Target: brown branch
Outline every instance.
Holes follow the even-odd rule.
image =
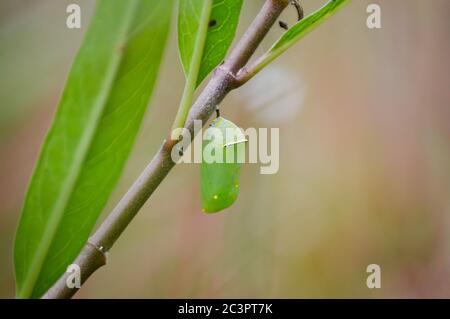
[[[171,151],[176,142],[168,138],[146,168],[113,210],[90,239],[77,258],[74,263],[80,267],[82,284],[86,281],[91,274],[106,263],[106,254],[147,200],[167,175],[175,164],[171,157]],[[200,120],[205,124],[216,108],[230,91],[241,85],[236,79],[237,72],[244,67],[281,13],[288,4],[290,0],[267,0],[250,26],[224,63],[216,69],[210,81],[191,108],[185,127],[189,129],[192,138],[194,138],[194,120]],[[67,287],[66,282],[69,274],[65,273],[42,298],[71,298],[78,289]]]

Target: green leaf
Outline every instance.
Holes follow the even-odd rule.
[[[240,129],[233,123],[219,116],[212,124],[205,133],[203,144],[203,160],[201,164],[201,188],[202,210],[207,213],[213,213],[218,212],[232,205],[238,197],[239,191],[239,181],[241,166],[244,161],[246,140],[244,135]]]
[[[183,127],[189,112],[193,99],[195,90],[202,81],[212,70],[216,66],[222,61],[234,37],[238,22],[240,10],[242,6],[242,0],[180,0],[179,4],[178,27],[178,37],[180,57],[186,77],[186,82],[181,102],[173,125],[173,129]]]
[[[190,73],[193,58],[195,58],[194,52],[196,45],[196,40],[201,34],[201,23],[207,24],[207,33],[204,41],[199,70],[196,82],[198,86],[204,79],[224,58],[234,38],[239,21],[239,17],[243,2],[243,0],[216,0],[212,1],[212,8],[207,21],[200,20],[202,9],[207,5],[208,1],[202,0],[180,0],[179,12],[178,33],[180,55],[182,63],[186,76]]]
[[[279,55],[286,50],[303,37],[310,31],[329,16],[337,11],[343,5],[349,1],[347,0],[331,0],[320,9],[306,18],[298,22],[294,25],[287,31],[281,37],[271,48],[268,53],[270,55]]]
[[[213,0],[180,0],[179,5],[178,30],[179,49],[186,77],[186,83],[184,89],[182,98],[173,125],[172,130],[184,126],[184,125],[193,100],[195,90],[197,86],[198,75],[200,70],[202,56],[208,31],[208,23],[211,12]]]
[[[93,18],[71,70],[56,114],[41,151],[26,197],[16,236],[14,251],[14,260],[17,294],[21,298],[38,298],[53,284],[80,252],[118,179],[129,154],[153,89],[161,61],[169,28],[173,0],[100,0]]]

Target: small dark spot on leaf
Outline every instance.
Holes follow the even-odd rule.
[[[209,27],[214,27],[217,23],[217,21],[215,20],[210,20],[209,25],[208,23]]]

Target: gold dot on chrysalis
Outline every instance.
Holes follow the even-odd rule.
[[[236,183],[235,188],[239,188],[239,185],[237,184]]]
[[[214,195],[213,199],[214,197],[214,199],[218,199],[218,195]]]

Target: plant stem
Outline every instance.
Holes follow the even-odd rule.
[[[171,158],[171,151],[176,142],[168,138],[150,163],[94,234],[78,256],[74,263],[80,267],[82,284],[86,281],[91,274],[106,263],[106,254],[146,201],[167,175],[171,168],[175,165]],[[190,110],[185,127],[193,133],[194,120],[202,120],[204,125],[214,111],[215,107],[219,104],[230,91],[238,86],[235,75],[249,60],[280,14],[288,4],[289,0],[267,0],[250,26],[224,63],[216,69],[211,79]],[[66,281],[69,274],[65,273],[43,297],[48,298],[69,298],[75,294],[78,288],[67,288]],[[194,138],[194,134],[190,135]]]
[[[190,108],[193,100],[195,90],[197,86],[198,76],[200,70],[203,54],[205,44],[208,31],[209,18],[211,14],[213,0],[205,0],[199,23],[199,27],[189,68],[187,72],[185,85],[182,98],[176,117],[173,124],[172,129],[180,128],[184,126]]]

